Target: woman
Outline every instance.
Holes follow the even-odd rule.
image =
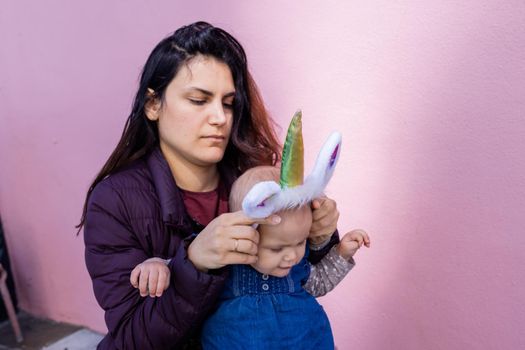
[[[227,264],[251,264],[257,260],[258,233],[250,226],[254,223],[272,224],[280,222],[276,216],[253,221],[240,212],[228,213],[228,195],[233,180],[242,172],[256,165],[276,165],[280,151],[270,120],[247,68],[246,56],[240,44],[225,31],[202,21],[181,28],[158,44],[150,55],[144,67],[132,110],[119,143],[89,189],[79,229],[84,226],[86,262],[97,300],[105,311],[105,319],[109,332],[99,345],[99,349],[166,349],[196,346],[199,328],[213,306],[227,277]],[[325,198],[314,203],[312,231],[310,237],[314,249],[310,260],[315,264],[338,240],[338,234],[333,235],[339,215],[332,200]],[[141,281],[141,294],[130,283],[130,274],[136,264],[168,264],[170,271],[170,285],[160,298],[147,298],[157,294],[156,285],[164,276],[150,276],[148,281]]]

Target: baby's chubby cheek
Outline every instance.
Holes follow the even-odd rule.
[[[263,274],[271,274],[272,271],[275,267],[275,263],[272,263],[271,259],[264,252],[259,249],[258,261],[256,263],[249,265],[257,271]]]
[[[270,269],[269,268],[267,262],[265,265],[265,261],[264,257],[259,257],[258,261],[250,266],[254,268],[254,269],[261,273],[266,274],[268,273]]]

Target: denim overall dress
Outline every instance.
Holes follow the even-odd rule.
[[[305,257],[298,264],[293,267],[288,275],[284,277],[275,277],[262,274],[247,265],[234,265],[230,267],[230,276],[227,281],[216,311],[208,318],[203,327],[201,340],[204,349],[273,349],[334,349],[333,337],[328,318],[321,305],[307,292],[301,286],[307,281],[310,271],[310,266]]]

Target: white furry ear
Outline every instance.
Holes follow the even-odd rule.
[[[334,132],[329,137],[323,146],[317,158],[314,168],[302,185],[282,189],[275,181],[266,181],[255,184],[245,197],[242,204],[242,209],[249,217],[256,218],[264,218],[278,211],[301,206],[306,204],[322,195],[325,188],[332,176],[339,157],[341,146],[341,134],[338,132]]]
[[[333,174],[340,154],[342,139],[340,132],[333,132],[325,142],[319,153],[313,170],[305,180],[304,185],[308,190],[310,196],[309,200],[312,200],[322,194]]]
[[[245,197],[242,203],[242,209],[250,218],[263,218],[267,217],[278,210],[270,199],[281,191],[280,185],[273,181],[266,181],[255,184]]]

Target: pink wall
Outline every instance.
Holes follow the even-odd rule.
[[[42,2],[4,1],[0,17],[0,212],[4,221],[21,307],[31,313],[104,331],[103,317],[94,299],[84,263],[82,238],[74,235],[87,185],[116,143],[129,108],[141,65],[156,42],[176,27],[201,18],[228,29],[244,43],[268,107],[281,125],[285,125],[296,108],[303,108],[308,169],[321,142],[332,129],[342,130],[345,148],[329,192],[337,201],[341,212],[340,230],[364,226],[373,237],[372,249],[358,253],[358,266],[346,281],[322,301],[332,322],[337,343],[341,349],[516,349],[525,347],[525,276],[522,265],[525,242],[525,158],[521,155],[525,138],[525,3],[521,1],[364,1],[332,2],[296,1],[278,2],[245,1],[203,2],[169,1],[152,3],[141,1]]]

